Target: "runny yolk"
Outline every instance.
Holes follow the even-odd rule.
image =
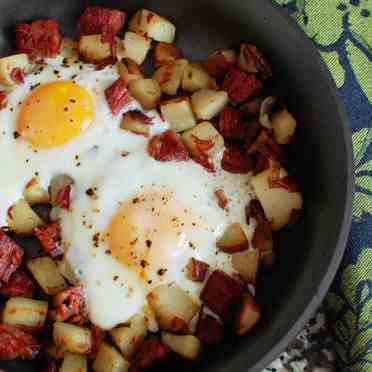
[[[107,233],[108,248],[111,252],[112,257],[124,266],[138,273],[143,280],[147,280],[150,272],[169,267],[186,248],[188,243],[187,238],[194,225],[188,210],[181,207],[179,203],[170,194],[150,193],[138,196],[123,203],[111,220]]]
[[[50,148],[60,146],[68,142],[79,135],[82,132],[92,123],[94,112],[93,101],[89,93],[81,86],[71,81],[58,81],[48,83],[35,88],[32,92],[22,103],[17,120],[16,131],[27,141],[37,148]]]

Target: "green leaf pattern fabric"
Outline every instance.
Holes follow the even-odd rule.
[[[351,128],[353,132],[352,137],[355,162],[355,187],[352,230],[343,262],[325,302],[330,320],[335,342],[335,347],[341,371],[372,372],[372,0],[274,0],[281,6],[296,20],[299,26],[312,40],[330,71],[345,103]]]

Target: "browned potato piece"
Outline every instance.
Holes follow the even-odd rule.
[[[279,144],[290,144],[295,132],[297,124],[293,116],[286,109],[282,111],[277,112],[272,115],[271,122],[272,127],[275,141]]]
[[[78,42],[70,38],[66,37],[65,36],[62,40],[61,48],[60,51],[60,55],[65,58],[67,58],[73,60],[78,60],[79,58],[79,51]]]
[[[173,43],[175,36],[176,28],[171,22],[157,14],[153,12],[146,9],[141,9],[135,13],[131,20],[129,24],[129,29],[134,32],[144,35],[153,39],[157,41],[162,42]]]
[[[87,357],[84,355],[75,354],[66,352],[64,356],[62,364],[59,370],[59,372],[86,372],[88,367],[87,366]]]
[[[99,348],[98,353],[95,360],[93,364],[93,370],[96,372],[127,372],[129,369],[129,364],[123,357],[116,349],[105,342],[103,342]]]
[[[23,196],[26,201],[27,202],[32,205],[32,204],[43,203],[48,203],[49,201],[49,196],[48,191],[41,186],[40,181],[38,177],[33,177],[26,185],[23,191]]]
[[[122,129],[130,131],[136,134],[141,134],[147,136],[150,134],[152,122],[151,123],[151,118],[147,117],[146,115],[139,111],[128,111],[123,115],[120,127]]]
[[[199,354],[201,349],[201,343],[198,338],[192,335],[177,335],[166,332],[161,332],[161,339],[163,343],[176,353],[182,356],[183,358],[191,360],[195,360]]]
[[[198,305],[194,303],[187,293],[175,284],[169,285],[165,284],[157,287],[150,292],[147,297],[150,306],[155,313],[156,318],[161,329],[176,332],[186,332],[190,321],[199,309]]]
[[[261,317],[261,313],[260,309],[256,303],[255,304],[253,297],[247,293],[243,295],[243,297],[240,306],[236,315],[235,326],[236,333],[239,335],[242,335],[246,333],[259,321]]]
[[[161,113],[163,117],[170,125],[170,129],[171,129],[177,132],[180,132],[193,127],[196,125],[196,120],[191,106],[189,97],[179,97],[161,102],[160,107]]]
[[[169,95],[176,95],[181,83],[182,78],[184,74],[185,69],[188,64],[187,60],[183,59],[179,59],[175,61],[162,66],[157,69],[154,74],[153,77],[159,84],[161,88],[162,92],[163,92]]]
[[[139,34],[132,32],[125,32],[124,38],[122,42],[123,46],[123,56],[130,59],[134,61],[139,65],[143,63],[151,47],[151,39]]]
[[[220,134],[210,122],[203,122],[198,124],[193,128],[186,131],[182,135],[182,139],[185,145],[193,157],[197,158],[202,155],[202,156],[206,155],[213,161],[215,161],[218,155],[224,148],[224,139]],[[204,144],[208,144],[207,150],[201,149],[200,143]],[[203,154],[199,154],[202,150]]]
[[[40,218],[32,209],[28,203],[24,199],[20,199],[8,209],[7,216],[7,222],[10,228],[17,234],[25,236],[32,235],[34,228],[44,223]]]
[[[181,50],[172,44],[163,42],[159,42],[155,47],[154,54],[154,61],[155,67],[159,67],[166,64],[171,63],[178,59],[182,56]]]
[[[7,86],[14,86],[18,82],[12,79],[12,73],[13,69],[20,69],[23,71],[27,69],[29,65],[29,62],[27,54],[17,54],[11,55],[6,57],[0,58],[0,84],[3,84]]]
[[[65,351],[73,353],[82,354],[87,354],[91,350],[92,342],[91,332],[88,328],[82,327],[68,323],[58,322],[53,323],[53,338],[55,345]]]
[[[211,80],[211,78],[201,65],[200,63],[193,63],[186,66],[184,72],[182,82],[182,88],[186,91],[191,92],[195,92],[199,90],[208,88]]]
[[[271,120],[271,116],[273,109],[276,104],[277,100],[277,98],[273,96],[269,96],[264,99],[261,103],[259,117],[259,121],[261,125],[271,131],[272,129]]]
[[[159,102],[161,97],[161,89],[157,81],[153,79],[140,79],[138,80],[132,80],[129,84],[128,88],[132,96],[137,100],[138,100],[144,110],[150,110],[155,108]]]
[[[210,89],[202,89],[193,94],[191,100],[193,109],[198,119],[205,120],[210,120],[220,113],[223,109],[228,103],[228,94],[224,91],[217,91]]]
[[[62,276],[71,284],[76,285],[78,285],[79,282],[75,274],[75,273],[70,264],[64,256],[63,259],[57,261],[57,267]]]
[[[130,320],[128,325],[119,326],[115,328],[110,331],[110,335],[114,342],[126,359],[130,359],[136,351],[141,342],[144,340],[147,334],[147,322],[144,316],[140,314],[135,314]]]
[[[53,295],[58,293],[68,287],[66,282],[60,273],[54,261],[49,257],[39,257],[30,260],[27,264],[28,269],[32,274],[35,279],[46,294]]]
[[[108,42],[102,42],[100,33],[95,35],[85,35],[80,38],[78,45],[79,53],[82,58],[87,62],[95,63],[106,59],[110,57],[112,53],[111,48],[111,44]]]
[[[118,72],[121,78],[129,84],[131,81],[136,80],[144,79],[144,75],[137,63],[129,59],[128,59],[120,61],[116,64]]]
[[[20,297],[13,297],[6,302],[5,307],[3,313],[3,322],[6,324],[17,327],[29,332],[40,330],[43,326],[45,322],[47,314],[48,308],[48,302],[44,301],[40,301],[32,299]]]
[[[230,50],[220,50],[212,53],[208,56],[207,61],[203,64],[209,74],[214,77],[218,79],[222,78],[229,69],[236,64],[237,60],[236,54],[234,50],[228,49]]]
[[[256,278],[258,270],[260,258],[260,252],[256,249],[257,250],[245,251],[236,253],[232,255],[232,264],[234,268],[241,276],[245,281],[252,284],[256,284]]]
[[[74,182],[72,178],[69,175],[63,174],[55,176],[51,179],[51,181],[49,187],[49,193],[51,204],[54,206],[58,206],[58,195],[62,189],[63,190],[66,186],[72,186]]]
[[[221,238],[216,243],[218,248],[222,251],[226,253],[234,253],[244,251],[249,248],[249,242],[244,231],[239,223],[234,223],[227,226]]]
[[[253,177],[251,183],[255,193],[263,208],[267,219],[269,220],[274,231],[279,230],[290,222],[291,216],[293,210],[302,210],[303,200],[302,195],[299,191],[293,192],[281,187],[270,187],[270,180],[275,177],[274,173],[276,170],[270,168],[258,174]],[[287,173],[283,168],[280,171],[282,178],[286,177]]]

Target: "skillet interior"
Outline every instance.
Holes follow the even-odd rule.
[[[195,2],[184,0],[122,1],[109,0],[105,1],[90,1],[89,4],[103,4],[132,12],[140,7],[147,7],[173,20],[177,27],[177,43],[185,53],[187,59],[204,59],[210,51],[229,46],[238,46],[240,41],[252,41],[260,46],[273,64],[278,86],[300,124],[296,162],[305,196],[304,216],[294,229],[282,233],[277,264],[273,273],[260,279],[258,291],[258,299],[264,310],[262,322],[246,337],[232,340],[207,356],[195,371],[227,372],[258,371],[271,361],[301,328],[306,320],[317,307],[325,293],[341,259],[350,223],[350,214],[352,179],[352,162],[350,141],[345,114],[339,103],[331,78],[311,44],[270,1],[256,0],[245,1],[201,0]],[[2,0],[0,4],[0,50],[2,54],[12,51],[12,31],[16,23],[38,18],[57,18],[65,34],[73,35],[78,14],[89,2],[82,0]],[[12,372],[32,372],[41,370],[29,362],[0,362],[0,367]]]

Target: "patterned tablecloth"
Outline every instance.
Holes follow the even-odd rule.
[[[329,371],[372,372],[372,103],[372,0],[274,0],[292,16],[307,35],[311,38],[332,74],[340,95],[344,101],[353,133],[353,142],[356,180],[354,200],[352,229],[343,263],[321,310],[298,337],[289,345],[288,350],[265,371],[311,371],[318,372]],[[325,326],[325,314],[329,321],[329,327]]]

